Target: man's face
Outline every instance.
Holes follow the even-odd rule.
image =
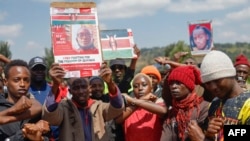
[[[206,47],[207,42],[208,38],[207,34],[201,29],[196,29],[198,30],[194,32],[193,35],[194,42],[197,48],[197,49],[202,50]]]
[[[92,79],[90,86],[91,84],[91,93],[93,98],[97,98],[97,99],[101,97],[103,94],[104,89],[104,85],[103,81],[102,81],[99,79],[94,79],[93,81]]]
[[[22,96],[27,94],[30,84],[30,73],[28,69],[22,66],[15,66],[11,67],[8,73],[8,77],[9,76],[6,80],[6,85],[8,89],[8,94],[13,101],[14,102],[15,102]]]
[[[169,85],[171,94],[173,98],[175,98],[177,100],[181,100],[187,97],[190,92],[188,88],[182,83],[178,81],[171,81]]]
[[[31,71],[30,69],[31,73],[32,81],[40,82],[45,80],[46,74],[46,67],[42,65],[39,64],[37,65],[32,68],[31,67]]]
[[[79,32],[78,30],[77,37],[77,41],[80,47],[83,47],[88,46],[92,44],[92,39],[93,41],[92,36],[89,30],[85,28],[83,30],[82,28]]]
[[[249,74],[250,68],[250,67],[249,67],[246,65],[240,64],[242,65],[238,65],[234,68],[236,69],[236,73],[237,75],[236,76],[237,78],[242,77],[240,78],[246,82]]]
[[[149,85],[151,84],[150,81],[152,81],[148,79],[143,76],[140,76],[136,77],[133,81],[133,90],[135,97],[139,98],[148,94],[152,91],[152,86]]]
[[[155,90],[160,82],[157,77],[153,74],[147,74],[151,79],[152,81],[152,85],[154,90]]]
[[[125,73],[125,66],[121,65],[112,65],[111,67],[113,78],[114,76],[114,80],[116,83],[121,81],[122,80]]]
[[[185,60],[184,63],[184,64],[193,66],[197,66],[197,64],[193,59],[189,58]]]
[[[69,90],[72,95],[72,100],[73,100],[79,105],[83,107],[87,106],[87,102],[89,98],[90,91],[90,87],[86,79],[83,78],[79,78],[74,80],[73,81],[71,85]]]
[[[230,98],[230,95],[234,86],[234,83],[235,79],[233,78],[222,78],[220,79],[219,79],[207,82],[204,85],[205,87],[212,95],[221,99]]]

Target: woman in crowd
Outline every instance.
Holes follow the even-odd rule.
[[[149,107],[151,103],[156,103],[163,106],[158,106],[160,107],[164,107],[162,103],[158,103],[157,100],[158,99],[155,95],[151,93],[152,91],[152,83],[151,79],[147,75],[142,73],[139,73],[134,77],[133,82],[133,91],[135,98],[133,98],[124,93],[124,97],[125,96],[127,101],[127,105],[128,105],[122,115],[119,116],[116,120],[117,123],[123,123],[123,125],[125,136],[125,140],[128,141],[145,141],[160,140],[161,132],[162,130],[163,118],[151,112],[140,107],[140,102],[146,107],[149,103]],[[163,111],[166,108],[162,108]],[[147,135],[147,138],[145,138],[145,135]]]

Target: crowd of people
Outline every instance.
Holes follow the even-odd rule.
[[[65,71],[58,63],[53,63],[49,68],[44,58],[38,56],[31,59],[28,63],[23,60],[16,59],[10,60],[0,54],[0,61],[5,64],[1,69],[0,86],[0,141],[7,141],[108,141],[185,141],[224,140],[223,129],[223,125],[250,125],[250,87],[247,81],[250,71],[250,63],[248,59],[244,54],[239,54],[234,61],[228,55],[221,51],[217,50],[212,50],[206,54],[200,64],[193,57],[187,57],[181,62],[177,60],[159,56],[155,57],[155,64],[149,64],[145,66],[137,73],[135,71],[137,62],[140,55],[140,49],[134,46],[135,54],[139,57],[131,59],[130,66],[126,65],[125,60],[117,58],[108,62],[104,61],[101,66],[99,75],[95,76],[64,79]],[[186,52],[181,52],[179,56],[187,56]],[[49,83],[46,77],[48,77],[52,80]]]

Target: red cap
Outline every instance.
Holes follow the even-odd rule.
[[[237,56],[236,59],[234,66],[236,67],[238,65],[248,65],[246,66],[250,67],[250,64],[247,57],[242,54],[241,54]]]
[[[178,81],[182,83],[192,92],[194,90],[195,86],[196,85],[197,85],[201,84],[201,80],[200,71],[196,68],[192,66],[188,65],[189,66],[181,66],[174,69],[172,71],[169,75],[168,79],[168,83],[171,83],[171,81]]]

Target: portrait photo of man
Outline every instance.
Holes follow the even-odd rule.
[[[82,25],[81,26],[77,28],[75,27],[74,26],[75,30],[75,36],[72,36],[72,42],[73,46],[72,44],[73,49],[77,51],[77,52],[92,53],[98,53],[98,50],[96,46],[95,47],[95,42],[93,33],[91,29],[86,26]]]

